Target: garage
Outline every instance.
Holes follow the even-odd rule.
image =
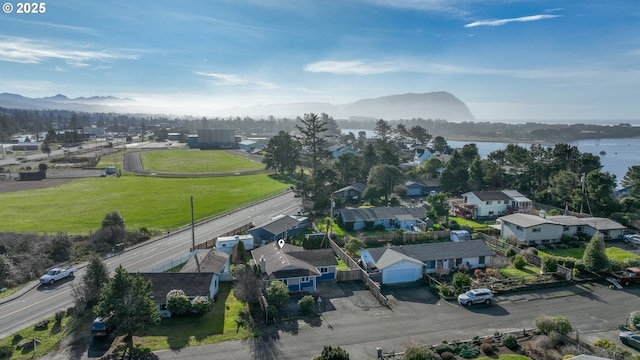
[[[419,280],[422,276],[423,264],[417,260],[411,259],[403,259],[382,269],[382,284],[394,284],[412,282]]]

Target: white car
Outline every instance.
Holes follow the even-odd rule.
[[[628,235],[624,235],[623,238],[625,242],[631,244],[640,245],[640,235],[634,234],[630,234]]]
[[[484,288],[480,288],[478,289],[472,289],[458,296],[458,301],[460,305],[466,306],[470,306],[474,304],[479,304],[481,303],[490,304],[493,298],[493,294],[490,289]]]

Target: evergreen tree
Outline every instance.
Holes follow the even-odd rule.
[[[587,270],[598,273],[606,271],[609,269],[610,263],[608,258],[605,253],[606,249],[606,246],[603,239],[600,236],[599,232],[596,232],[588,244],[584,252],[583,257],[583,262]]]
[[[74,286],[72,291],[77,309],[93,308],[99,301],[102,288],[109,282],[109,270],[97,254],[92,255],[86,268],[86,272],[79,285]]]

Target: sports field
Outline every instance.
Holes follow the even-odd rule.
[[[211,150],[207,151],[199,150],[171,150],[169,151],[144,151],[140,153],[140,157],[145,170],[153,171],[163,173],[172,173],[195,174],[241,172],[264,169],[265,165],[257,161],[252,160],[244,156],[222,150]]]
[[[87,234],[100,228],[102,220],[107,212],[116,211],[121,213],[128,229],[134,230],[144,227],[150,230],[168,231],[190,224],[190,196],[194,197],[194,215],[197,221],[222,213],[287,190],[289,185],[272,179],[267,174],[245,175],[234,175],[221,177],[167,178],[140,176],[124,173],[123,176],[96,177],[73,180],[55,186],[30,190],[0,193],[0,230],[7,232],[18,232]],[[168,162],[189,162],[192,154],[197,158],[203,153],[214,152],[158,151],[159,155],[151,155],[162,170],[163,158]],[[225,170],[231,172],[255,166],[256,162],[236,156],[233,160],[219,161],[218,164],[227,163],[224,167],[217,168],[216,173]],[[176,157],[175,153],[181,153],[182,160]],[[235,163],[237,167],[229,167],[228,163]]]

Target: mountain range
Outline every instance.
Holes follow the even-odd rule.
[[[206,116],[236,116],[265,117],[271,116],[278,117],[292,117],[301,116],[305,113],[325,113],[337,119],[362,118],[367,118],[391,120],[419,118],[428,119],[442,119],[455,122],[464,121],[473,121],[474,117],[466,105],[455,96],[447,92],[431,92],[418,94],[411,93],[359,100],[351,103],[341,104],[320,103],[316,102],[260,105],[213,110]],[[109,96],[105,97],[86,97],[72,98],[59,94],[51,97],[31,98],[16,94],[2,93],[0,97],[0,107],[15,109],[36,110],[63,110],[85,112],[145,113],[150,114],[167,113],[140,103],[133,99]]]

